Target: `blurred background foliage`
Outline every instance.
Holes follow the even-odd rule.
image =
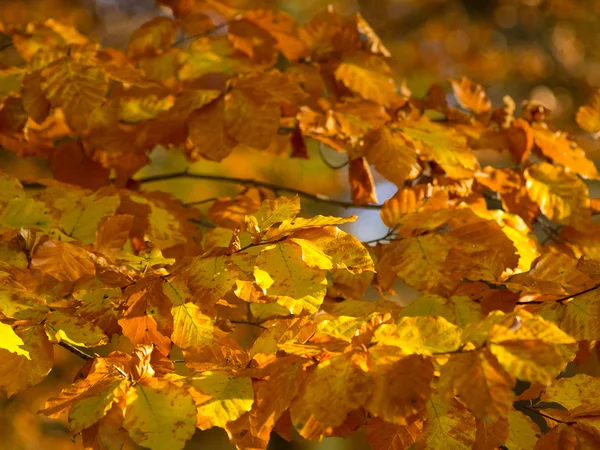
[[[331,0],[252,0],[252,4],[281,9],[292,15],[303,24],[330,3],[339,14],[347,17],[359,11],[376,31],[392,54],[390,65],[398,82],[403,82],[417,96],[425,94],[431,83],[437,82],[450,94],[448,78],[466,77],[484,86],[494,105],[501,105],[504,95],[510,95],[518,104],[525,99],[537,100],[551,110],[554,124],[580,137],[579,142],[594,160],[600,159],[600,148],[595,139],[582,135],[574,120],[576,108],[585,102],[600,85],[600,0]],[[97,39],[104,46],[124,48],[132,31],[152,17],[171,14],[169,8],[158,6],[154,0],[1,0],[0,17],[5,24],[23,24],[53,18]],[[341,155],[308,142],[310,159],[290,159],[286,148],[274,148],[266,154],[249,149],[238,149],[220,164],[200,160],[192,166],[195,171],[262,180],[348,200],[346,169],[333,171],[322,159],[335,166],[343,163]],[[56,345],[56,364],[51,374],[40,385],[9,399],[0,399],[0,425],[1,449],[77,449],[81,445],[78,439],[72,440],[65,424],[35,414],[47,398],[64,387],[65,381],[75,377],[82,363],[74,356]],[[235,194],[240,188],[234,185],[183,180],[152,185],[152,189],[169,191],[186,202]],[[348,229],[360,239],[367,240],[385,235],[385,229],[377,211],[341,210],[318,204],[307,204],[307,214],[360,215],[359,220]],[[273,438],[270,449],[306,449],[347,450],[368,448],[364,435],[354,434],[350,439],[330,438],[318,443],[294,441],[289,443],[278,437]],[[0,150],[0,168],[20,176],[33,177],[49,176],[47,162],[18,158],[10,152]],[[188,165],[181,153],[158,148],[153,152],[151,165],[144,169],[144,174],[176,172]],[[230,445],[222,429],[197,433],[185,448],[230,449]],[[394,193],[396,187],[378,178],[378,192],[382,201]],[[399,289],[397,300],[405,303],[415,298],[411,289]],[[477,157],[493,160],[501,156],[479,152]],[[239,328],[240,340],[255,330]],[[247,3],[251,0],[224,0],[225,3]]]

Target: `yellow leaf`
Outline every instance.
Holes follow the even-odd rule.
[[[360,241],[353,236],[342,231],[338,227],[328,226],[327,227],[303,230],[296,232],[289,241],[299,245],[302,250],[302,260],[310,267],[331,270],[347,270],[353,273],[360,273],[374,270],[373,262],[367,250]]]
[[[427,405],[427,418],[424,424],[423,430],[416,443],[416,450],[442,449],[455,450],[470,450],[475,442],[476,428],[475,419],[471,413],[459,402],[453,398],[447,400],[439,394],[433,394]]]
[[[159,114],[163,112],[168,111],[172,108],[175,102],[175,97],[171,95],[161,96],[151,94],[143,97],[124,97],[119,100],[119,105],[118,116],[120,120],[130,123],[135,123],[155,118]]]
[[[141,381],[129,387],[126,394],[126,408],[124,417],[123,426],[137,444],[154,450],[176,450],[183,449],[185,442],[193,436],[195,429],[195,421],[196,409],[189,393],[183,388],[172,382],[155,378],[150,378]]]
[[[171,308],[171,312],[173,317],[173,331],[171,337],[173,343],[184,349],[193,346],[198,346],[207,344],[211,342],[213,338],[213,323],[210,317],[202,314],[199,307],[192,303],[183,303]]]
[[[374,165],[378,172],[398,186],[402,186],[405,180],[418,168],[416,151],[406,140],[399,131],[385,126],[371,132],[365,136],[365,142],[362,152],[369,162]]]
[[[0,70],[0,100],[4,100],[8,97],[19,92],[21,88],[21,83],[23,78],[25,74],[22,70],[15,67],[11,67],[11,68]]]
[[[156,17],[145,23],[138,29],[132,33],[128,44],[127,51],[128,56],[133,59],[137,59],[144,56],[155,54],[159,51],[171,45],[174,41],[178,30],[174,21],[166,17]]]
[[[472,450],[493,450],[504,444],[509,434],[509,421],[504,417],[492,423],[477,419],[476,422],[477,429],[476,436],[476,442]]]
[[[308,267],[302,260],[301,250],[294,244],[286,242],[266,247],[257,258],[254,273],[256,284],[265,291],[267,296],[286,308],[293,314],[298,314],[303,311],[313,313],[317,311],[323,300],[326,293],[327,282],[324,270]]]
[[[127,382],[117,370],[103,358],[99,358],[93,361],[90,371],[84,379],[78,379],[72,384],[63,389],[58,396],[50,398],[46,402],[45,407],[41,412],[52,418],[59,418],[64,411],[69,411],[69,427],[73,433],[78,433],[100,421],[108,412],[114,403],[125,392],[123,391],[127,386]]]
[[[306,380],[304,388],[295,399],[290,409],[293,424],[303,437],[311,437],[313,426],[323,430],[341,425],[346,419],[347,414],[364,405],[370,395],[372,382],[370,374],[362,367],[360,355],[345,354],[336,356],[319,364]]]
[[[415,300],[409,305],[402,309],[400,314],[402,317],[417,316],[438,316],[442,317],[451,323],[463,328],[468,324],[478,322],[482,319],[481,307],[480,303],[476,302],[465,296],[453,296],[450,298],[446,298],[435,295],[423,295]]]
[[[291,319],[284,319],[264,324],[267,328],[253,343],[248,352],[251,358],[256,354],[263,353],[271,354],[278,352],[278,345],[293,341],[300,344],[306,343],[316,330],[316,324],[306,318],[295,318]]]
[[[300,201],[298,196],[293,197],[279,197],[273,200],[266,199],[262,203],[259,211],[246,217],[246,223],[247,230],[252,236],[258,243],[269,227],[281,222],[294,219],[300,211]]]
[[[417,355],[411,355],[393,362],[379,361],[375,358],[376,366],[373,372],[373,380],[372,395],[366,405],[367,410],[372,414],[394,424],[407,426],[424,412],[430,395],[430,384],[433,378],[434,368],[430,359]]]
[[[532,127],[535,145],[537,146],[544,156],[552,159],[555,163],[563,166],[572,172],[581,175],[583,178],[594,179],[598,178],[598,172],[593,161],[587,158],[585,151],[572,140],[571,141],[565,133],[556,131],[540,126]]]
[[[105,379],[102,386],[95,385],[93,389],[89,389],[80,397],[75,405],[73,405],[69,414],[69,427],[72,433],[78,433],[100,421],[108,412],[116,401],[122,396],[127,382],[124,380]]]
[[[193,388],[192,392],[197,410],[197,427],[204,430],[214,427],[224,428],[228,423],[237,419],[244,413],[251,410],[254,400],[254,394],[250,378],[238,376],[223,372],[215,372],[208,371],[190,378],[190,384]]]
[[[579,107],[576,117],[577,124],[586,131],[594,133],[600,131],[600,91],[596,91],[584,106]]]
[[[488,339],[490,351],[495,356],[506,371],[517,378],[525,381],[538,382],[547,386],[551,384],[553,380],[566,366],[569,361],[575,356],[576,340],[562,331],[555,325],[525,311],[521,310],[517,312],[498,317],[498,322],[491,326]]]
[[[574,174],[568,172],[562,167],[546,163],[542,163],[527,168],[524,173],[528,195],[532,200],[538,204],[543,214],[551,220],[563,224],[581,228],[590,222],[590,203],[588,189],[584,182]]]
[[[515,381],[498,363],[493,356],[484,351],[473,351],[451,355],[449,362],[442,369],[442,374],[447,373],[454,388],[461,400],[477,418],[487,423],[494,422],[504,417],[512,407],[514,397],[513,388]]]
[[[42,89],[52,106],[61,108],[70,127],[80,131],[86,129],[88,117],[92,111],[102,104],[108,85],[106,73],[100,68],[96,66],[89,66],[77,61],[63,58],[46,67],[42,72]]]
[[[321,321],[317,326],[316,332],[326,334],[345,341],[351,342],[353,338],[361,334],[367,327],[370,321],[382,315],[382,314],[375,312],[365,317],[361,317],[339,316],[334,318]]]
[[[538,426],[526,415],[513,409],[509,412],[507,416],[509,423],[509,435],[504,445],[512,450],[530,450],[534,448],[539,436],[542,434]]]
[[[187,123],[188,129],[188,145],[186,145],[186,151],[188,156],[193,161],[199,160],[201,157],[213,161],[220,161],[229,155],[234,147],[235,143],[226,132],[224,126],[225,115],[224,100],[221,98],[193,112],[189,118]]]
[[[249,414],[245,414],[233,423],[227,424],[227,430],[231,438],[233,433],[232,442],[240,448],[248,447],[248,445],[242,445],[249,434],[255,439],[259,440],[261,444],[259,448],[267,448],[271,433],[278,420],[289,407],[292,401],[300,389],[307,374],[303,367],[305,359],[294,356],[285,356],[276,360],[264,368],[264,372],[269,377],[252,381],[255,394],[255,401]],[[235,433],[234,428],[240,431]]]
[[[461,106],[479,115],[479,114],[488,113],[491,109],[491,103],[482,86],[474,83],[465,77],[462,77],[461,80],[450,80],[453,88],[454,95]]]
[[[22,349],[28,353],[28,357],[16,354],[0,348],[0,389],[6,392],[9,397],[17,393],[25,390],[43,380],[52,368],[54,360],[53,345],[48,341],[43,325],[37,325],[33,326],[18,326],[14,328],[15,333],[20,337],[23,342]]]
[[[85,321],[78,317],[72,316],[59,311],[54,311],[48,317],[45,323],[58,342],[64,341],[75,346],[89,347],[93,347],[106,344],[108,342],[108,338],[102,330],[97,326],[90,322]]]
[[[350,59],[340,64],[335,72],[335,78],[343,83],[347,88],[363,97],[364,99],[371,100],[383,106],[389,106],[396,95],[396,91],[393,79],[389,74],[389,69],[383,60],[375,56],[370,56],[365,59]]]
[[[120,203],[119,196],[115,195],[111,196],[104,196],[94,194],[78,199],[77,203],[72,205],[64,212],[60,220],[60,224],[64,232],[71,237],[78,240],[84,244],[89,244],[94,241],[99,224],[104,217],[113,215]]]
[[[541,436],[535,444],[534,450],[546,450],[550,449],[571,450],[575,450],[583,447],[578,438],[578,434],[575,428],[563,423],[560,423],[547,433]]]
[[[36,248],[31,261],[31,267],[39,270],[52,276],[60,281],[75,281],[86,275],[94,275],[96,271],[94,264],[91,260],[86,250],[73,244],[56,240],[48,240]]]
[[[368,442],[371,446],[373,450],[408,450],[414,443],[423,428],[423,422],[418,420],[406,426],[395,425],[377,418],[370,421],[367,425],[366,429]]]
[[[431,355],[435,353],[445,353],[459,350],[461,343],[462,330],[441,317],[427,316],[424,317],[402,317],[395,325],[387,324],[381,325],[375,332],[373,341],[384,345],[388,345],[398,347],[406,354],[416,354]]]
[[[11,326],[0,322],[0,348],[7,350],[12,353],[19,355],[24,356],[28,359],[31,359],[27,350],[21,348],[24,344],[23,340],[17,335]]]
[[[479,165],[473,151],[472,153],[467,145],[465,137],[456,133],[453,129],[432,122],[425,118],[422,118],[418,121],[399,122],[399,126],[404,137],[410,141],[421,156],[433,160],[438,163],[451,178],[459,179],[472,177],[474,171],[478,169]]]
[[[27,198],[14,198],[5,205],[0,215],[0,225],[12,228],[37,228],[44,231],[49,229],[54,220],[50,214],[46,205],[42,202]]]
[[[556,379],[551,386],[546,387],[541,396],[541,401],[558,403],[573,413],[576,408],[594,406],[599,407],[597,394],[600,387],[600,380],[599,378],[580,373],[572,377]]]
[[[317,215],[310,218],[297,217],[290,220],[283,220],[278,229],[280,233],[286,233],[304,229],[331,226],[354,222],[357,218],[357,216],[352,216],[345,218]]]

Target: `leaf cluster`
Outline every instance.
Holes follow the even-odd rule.
[[[72,433],[81,433],[85,448],[113,449],[130,440],[153,450],[182,448],[197,429],[223,428],[238,449],[265,449],[273,431],[289,439],[293,428],[306,439],[343,436],[364,428],[374,449],[499,448],[598,448],[600,408],[592,392],[597,381],[583,370],[569,378],[555,379],[593,359],[600,334],[600,242],[593,216],[599,206],[586,185],[600,176],[575,138],[551,127],[545,107],[526,100],[519,115],[511,98],[495,109],[482,87],[464,78],[451,81],[453,101],[438,84],[421,99],[396,83],[387,63],[390,53],[360,15],[344,19],[330,8],[303,26],[281,11],[214,0],[199,2],[164,0],[175,16],[154,18],[133,33],[126,51],[101,47],[73,29],[51,20],[22,27],[1,25],[19,55],[12,66],[0,70],[0,145],[24,157],[33,155],[50,159],[54,180],[22,180],[0,173],[0,388],[11,396],[41,382],[54,367],[53,347],[60,344],[85,360],[78,379],[46,402],[43,413],[56,418],[66,413]],[[184,150],[189,160],[223,160],[236,146],[308,158],[304,139],[313,139],[347,155],[352,205],[378,208],[389,233],[367,244],[339,228],[357,217],[301,216],[300,196],[278,197],[274,185],[252,181],[234,197],[213,199],[207,214],[164,193],[139,189],[154,179],[132,178],[156,145]],[[597,95],[578,111],[577,121],[586,132],[600,132],[600,101]],[[388,299],[399,281],[423,293],[407,307]],[[397,193],[379,205],[372,170],[396,185]],[[490,149],[508,157],[503,167],[483,164],[482,151]],[[382,296],[377,302],[362,299],[371,287]]]

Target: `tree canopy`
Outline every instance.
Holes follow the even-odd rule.
[[[20,25],[0,23],[5,48],[0,71],[0,145],[22,159],[47,159],[51,177],[0,172],[0,390],[10,397],[22,395],[56,373],[54,352],[58,346],[79,358],[78,374],[46,397],[38,413],[66,421],[80,448],[109,450],[139,446],[155,450],[181,450],[198,429],[223,428],[238,450],[266,449],[273,433],[290,440],[293,432],[310,441],[364,430],[372,449],[595,449],[600,447],[600,369],[596,344],[600,334],[600,225],[594,222],[600,203],[589,191],[600,175],[583,147],[600,133],[600,90],[576,111],[579,136],[554,128],[548,107],[530,99],[518,106],[510,96],[494,106],[482,86],[462,76],[431,85],[424,96],[413,95],[391,70],[392,54],[360,13],[346,17],[329,7],[303,25],[286,13],[249,0],[160,0],[173,14],[153,18],[134,31],[125,50],[102,46],[73,27],[52,19]],[[282,158],[314,158],[314,143],[344,156],[348,175],[349,199],[310,185],[283,185],[249,174],[205,173],[194,162],[227,160],[233,152],[257,151]],[[306,214],[308,204],[378,211],[387,233],[364,243],[348,230],[357,216]],[[185,200],[156,188],[159,182],[184,180],[226,182],[240,188],[232,195]],[[147,171],[156,150],[184,155],[188,164],[175,170]],[[393,295],[400,285],[420,292],[409,305]],[[383,177],[397,192],[383,201],[376,182]],[[486,158],[491,150],[506,158]]]

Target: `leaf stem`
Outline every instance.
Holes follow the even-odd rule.
[[[198,179],[219,182],[231,183],[246,186],[261,187],[276,192],[288,192],[316,202],[325,203],[345,208],[356,208],[378,210],[382,208],[382,204],[355,205],[354,203],[335,199],[319,194],[314,194],[301,190],[278,185],[273,183],[258,181],[258,180],[207,174],[190,173],[186,171],[168,174],[154,175],[140,178],[135,181],[141,184],[185,178]]]
[[[600,288],[600,283],[574,294],[570,294],[551,301],[557,302],[562,304],[566,301],[573,298],[586,294]],[[549,301],[535,301],[523,302],[519,301],[516,305],[520,305],[539,304],[546,303]]]
[[[268,328],[258,323],[247,321],[234,320],[230,320],[231,323],[234,324],[242,324],[249,325],[261,328],[262,329],[268,329]]]
[[[81,358],[82,359],[87,361],[95,359],[95,357],[91,355],[64,341],[62,341],[58,343],[58,345],[64,348],[73,354]]]

